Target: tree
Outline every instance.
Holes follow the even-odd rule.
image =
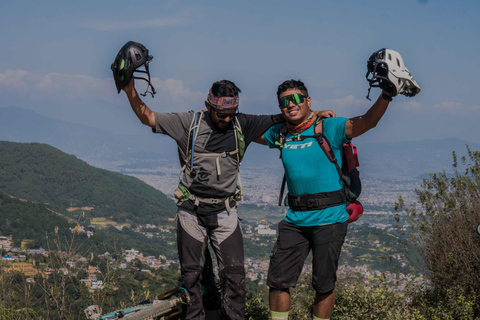
[[[435,300],[449,292],[457,292],[459,287],[467,299],[479,299],[480,295],[480,235],[475,231],[480,221],[480,152],[471,150],[467,145],[468,157],[461,157],[461,166],[457,160],[457,155],[453,151],[453,163],[454,175],[450,176],[445,173],[430,174],[429,178],[424,179],[420,189],[416,189],[418,203],[411,204],[406,210],[406,222],[412,229],[411,236],[418,248],[424,260],[426,270],[431,281],[433,291],[437,292]],[[399,197],[399,208],[404,206],[403,200]],[[475,311],[476,316],[480,316],[480,306]],[[477,300],[476,306],[480,305],[480,300]]]

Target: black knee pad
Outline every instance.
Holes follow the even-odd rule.
[[[189,289],[193,287],[198,280],[199,282],[200,274],[199,272],[190,272],[192,273],[187,273],[182,276],[182,287],[188,288]]]
[[[237,275],[244,276],[245,274],[245,270],[243,266],[226,266],[220,271],[219,275],[220,277],[224,277],[228,275]]]
[[[182,268],[182,275],[181,280],[182,286],[186,288],[188,290],[195,286],[195,283],[199,280],[202,270],[200,267],[196,266],[186,266]]]

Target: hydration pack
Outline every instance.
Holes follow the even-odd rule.
[[[233,123],[236,147],[235,150],[229,152],[213,153],[206,150],[205,146],[210,136],[212,130],[203,120],[204,112],[196,112],[193,117],[189,131],[189,136],[187,144],[186,157],[180,172],[180,182],[174,193],[175,198],[180,201],[192,200],[197,207],[201,203],[214,204],[225,203],[227,211],[230,211],[230,200],[238,201],[243,199],[239,169],[246,148],[244,136],[239,121],[236,116]],[[203,198],[192,194],[189,189],[193,182],[199,180],[219,190],[228,191],[232,196],[221,198]],[[230,156],[234,156],[235,161],[229,160]],[[231,174],[232,171],[237,171],[236,175]],[[235,182],[238,176],[238,186]]]

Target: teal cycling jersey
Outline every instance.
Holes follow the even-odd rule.
[[[319,145],[315,138],[311,137],[301,141],[287,141],[294,136],[287,133],[286,138],[287,142],[284,145],[282,151],[282,160],[285,172],[288,189],[289,194],[311,194],[336,191],[343,188],[342,182],[334,164],[330,162],[324,152]],[[346,205],[344,204],[320,210],[302,211],[288,210],[285,220],[299,226],[313,226],[337,223],[342,223],[348,220],[348,215],[346,209]],[[323,131],[326,138],[330,143],[333,151],[341,168],[341,154],[343,144],[349,140],[345,136],[345,124],[348,118],[337,117],[325,119],[323,123]],[[270,148],[279,148],[279,134],[281,129],[284,124],[278,124],[269,128],[264,135],[265,140]],[[300,134],[303,136],[312,136],[315,134],[313,125]]]

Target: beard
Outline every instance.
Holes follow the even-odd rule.
[[[228,122],[220,119],[214,118],[214,116],[211,112],[210,115],[210,119],[216,131],[222,132],[226,132],[231,124],[232,120],[231,120]]]

